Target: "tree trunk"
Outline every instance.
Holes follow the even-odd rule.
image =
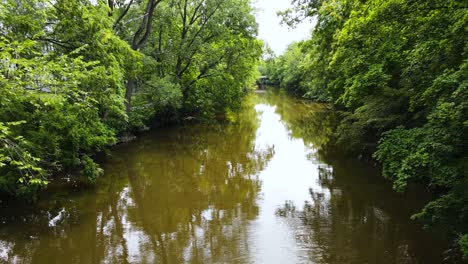
[[[131,104],[131,98],[136,86],[136,79],[132,78],[129,78],[127,82],[126,89],[125,97],[126,101],[125,104],[127,116],[130,112]]]
[[[148,0],[146,7],[146,11],[144,16],[139,27],[135,33],[133,39],[131,46],[132,50],[138,50],[146,44],[150,35],[151,31],[152,20],[155,10],[158,5],[162,0]],[[127,116],[130,112],[131,106],[131,97],[135,90],[136,86],[136,79],[131,77],[127,80],[127,85],[125,94],[126,104],[125,102]],[[134,1],[130,1],[129,6],[132,2]]]

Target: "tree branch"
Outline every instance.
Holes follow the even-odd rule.
[[[129,10],[131,5],[133,4],[134,0],[131,0],[127,5],[124,10],[120,15],[115,22],[113,26],[113,29],[117,28],[116,27],[127,13]]]
[[[147,4],[145,15],[143,18],[139,28],[138,29],[135,34],[132,43],[132,49],[137,50],[143,46],[147,41],[149,37],[151,32],[152,20],[154,13],[154,11],[157,6],[162,0],[149,0]],[[140,35],[143,33],[143,36]]]

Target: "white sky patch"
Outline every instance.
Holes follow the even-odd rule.
[[[310,20],[305,20],[294,29],[290,29],[285,25],[280,25],[281,18],[276,15],[277,11],[283,11],[291,7],[291,0],[253,0],[253,6],[258,9],[256,15],[257,21],[259,24],[259,38],[268,43],[275,53],[277,55],[281,55],[291,42],[307,39],[311,36],[310,32],[312,28],[313,24]]]

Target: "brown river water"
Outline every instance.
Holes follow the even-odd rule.
[[[0,263],[272,263],[371,263],[442,263],[442,256],[447,244],[423,230],[419,224],[409,220],[410,215],[418,211],[425,202],[424,193],[416,190],[398,195],[379,174],[379,169],[351,157],[345,157],[326,145],[333,130],[334,114],[324,105],[304,102],[275,91],[252,96],[241,113],[233,116],[237,120],[231,124],[193,125],[164,128],[147,134],[130,143],[118,146],[102,162],[105,174],[95,187],[77,187],[71,183],[53,187],[33,205],[0,202]]]

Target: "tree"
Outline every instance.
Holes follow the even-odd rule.
[[[125,129],[125,122],[123,81],[131,63],[137,56],[126,43],[112,33],[112,21],[107,15],[107,6],[101,3],[96,4],[86,1],[24,1],[3,1],[0,5],[2,39],[0,52],[2,60],[0,71],[1,77],[0,119],[2,123],[2,145],[8,151],[2,151],[3,164],[0,170],[2,192],[19,195],[24,194],[29,195],[44,185],[53,172],[72,167],[80,167],[91,182],[102,172],[91,158],[95,151],[102,150],[116,141],[116,135]]]
[[[181,101],[182,112],[187,115],[198,115],[206,117],[212,116],[216,113],[224,112],[228,109],[234,110],[240,106],[240,102],[246,88],[252,80],[255,66],[260,54],[261,43],[256,38],[257,27],[249,1],[242,0],[236,1],[224,1],[176,0],[162,3],[155,14],[156,18],[154,24],[155,34],[150,38],[149,43],[142,51],[147,57],[145,61],[147,66],[140,78],[138,92],[135,100],[139,101],[140,108],[151,103],[152,98],[159,98],[165,95],[170,97],[169,101]],[[173,88],[180,92],[169,92],[165,83],[173,83]],[[161,79],[165,80],[162,84]]]
[[[148,0],[145,11],[142,18],[139,26],[135,32],[131,44],[131,48],[134,50],[138,50],[142,48],[147,42],[151,34],[153,20],[153,16],[156,8],[162,0]],[[136,81],[134,77],[130,77],[127,82],[126,90],[125,94],[126,104],[126,111],[128,115],[130,111],[131,99],[133,94],[135,90]],[[130,7],[133,1],[129,3],[126,10]],[[121,18],[123,17],[119,17],[116,23],[118,23]],[[124,11],[123,16],[124,14],[128,11]]]

